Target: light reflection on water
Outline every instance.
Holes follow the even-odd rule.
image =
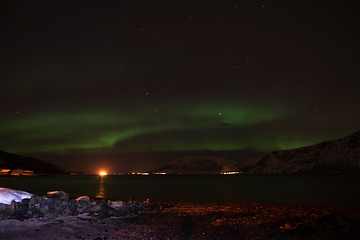
[[[105,198],[105,193],[104,180],[104,176],[100,176],[99,192],[96,197],[99,198]]]

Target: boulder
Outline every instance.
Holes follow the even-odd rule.
[[[12,200],[11,204],[6,207],[3,211],[4,214],[7,215],[11,215],[15,214],[15,202],[13,201]]]
[[[99,212],[101,209],[100,205],[93,205],[89,207],[88,210],[92,212]]]
[[[90,202],[90,198],[87,196],[81,196],[77,198],[76,201],[86,202]]]
[[[84,214],[90,217],[102,218],[106,218],[114,216],[122,216],[128,214],[134,214],[149,211],[155,206],[148,200],[142,202],[132,201],[125,202],[123,201],[107,201],[104,199],[91,199],[87,196],[83,196],[73,200],[69,201],[68,194],[61,191],[48,192],[48,197],[43,196],[39,197],[25,192],[10,189],[10,190],[3,191],[3,198],[8,203],[10,196],[14,198],[9,204],[0,203],[0,220],[7,219],[15,219],[22,220],[30,218],[39,218],[41,217],[51,219],[60,216],[67,216],[71,215],[75,216],[79,216]]]
[[[29,206],[33,206],[38,203],[38,198],[34,195],[30,198],[29,205]]]
[[[69,200],[69,198],[68,194],[62,191],[50,191],[52,192],[47,192],[47,196],[50,198],[60,200]]]
[[[108,205],[113,208],[116,209],[118,209],[124,207],[124,202],[122,201],[112,201],[112,202],[110,201]]]

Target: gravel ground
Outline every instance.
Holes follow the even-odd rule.
[[[85,214],[75,216],[61,217],[53,219],[30,219],[22,221],[16,220],[6,220],[0,221],[0,239],[126,239],[360,239],[360,207],[354,207],[336,206],[332,207],[320,206],[287,206],[265,205],[250,203],[223,203],[217,204],[173,202],[160,202],[160,208],[153,212],[121,217],[100,218],[90,217]]]

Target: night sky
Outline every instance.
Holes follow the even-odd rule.
[[[57,165],[69,171],[97,171],[101,169],[113,172],[146,171],[163,166],[175,158],[190,155],[215,155],[241,160],[258,157],[275,150],[300,147],[345,136],[360,130],[360,90],[359,3],[354,1],[103,1],[7,1],[0,6],[1,28],[0,47],[1,51],[0,80],[0,150],[37,158]]]

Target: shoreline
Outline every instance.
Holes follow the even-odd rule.
[[[360,206],[317,206],[295,205],[277,205],[240,202],[204,203],[171,201],[160,201],[153,204],[157,206],[148,212],[143,212],[121,216],[112,216],[104,218],[82,214],[75,216],[61,216],[53,219],[39,218],[32,218],[21,221],[12,219],[0,221],[0,237],[6,239],[128,239],[142,239],[146,238],[163,239],[276,239],[358,239],[360,235]]]

